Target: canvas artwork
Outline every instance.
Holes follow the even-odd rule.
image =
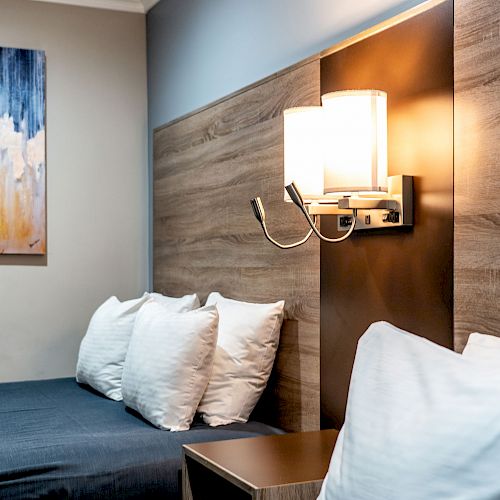
[[[45,193],[46,173],[45,114],[45,53],[41,51],[0,47],[0,254],[46,254],[46,197]]]

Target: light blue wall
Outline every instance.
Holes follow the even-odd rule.
[[[150,127],[154,128],[284,68],[368,27],[422,2],[417,0],[162,0],[147,15]]]

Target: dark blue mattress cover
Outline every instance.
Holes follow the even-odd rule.
[[[282,433],[277,429],[255,421],[212,428],[196,422],[189,431],[175,433],[158,430],[119,403],[110,400],[83,386],[79,386],[73,378],[0,384],[0,498],[11,499],[51,498],[98,499],[138,498],[143,499],[166,498],[180,498],[181,444]]]

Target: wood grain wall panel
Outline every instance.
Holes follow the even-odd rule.
[[[279,351],[271,381],[256,411],[261,418],[289,430],[313,430],[319,428],[319,288],[319,241],[315,238],[297,249],[282,251],[266,241],[250,207],[250,199],[260,194],[265,204],[270,232],[283,241],[293,241],[307,232],[306,224],[296,208],[283,202],[283,110],[294,105],[319,105],[319,62],[317,58],[277,74],[232,96],[155,131],[154,138],[154,289],[169,295],[197,292],[203,301],[211,291],[219,291],[226,296],[248,301],[265,302],[286,299],[286,320],[283,328]]]
[[[455,326],[455,350],[462,351],[470,333],[476,331],[500,336],[500,102],[500,8],[498,0],[455,0],[455,211]]]
[[[195,146],[214,139],[227,136],[257,123],[263,123],[270,119],[281,116],[282,110],[289,107],[302,105],[305,99],[312,102],[318,98],[315,82],[309,78],[310,72],[308,61],[303,61],[206,107],[171,122],[155,130],[155,138],[161,139],[154,148],[154,159],[159,161],[171,153],[188,150]],[[316,65],[318,57],[313,57],[309,62]]]

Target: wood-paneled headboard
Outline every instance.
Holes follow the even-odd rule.
[[[248,301],[267,302],[285,299],[285,322],[282,331],[279,352],[272,378],[257,410],[261,419],[289,430],[310,430],[319,428],[319,289],[319,243],[316,238],[296,249],[284,252],[265,242],[259,225],[252,215],[250,199],[258,195],[265,201],[270,231],[282,240],[291,240],[308,230],[295,207],[283,202],[283,135],[282,112],[287,107],[320,104],[319,59],[316,57],[272,76],[222,100],[155,130],[154,137],[154,289],[174,297],[195,291],[203,302],[211,291],[220,291],[224,296]]]
[[[451,0],[430,0],[402,15],[381,24],[314,57],[154,131],[154,288],[170,295],[198,292],[202,300],[214,289],[229,297],[259,302],[286,299],[286,318],[274,374],[258,410],[264,420],[290,430],[318,429],[320,422],[320,275],[322,303],[322,400],[324,425],[341,424],[357,338],[371,321],[385,319],[451,347],[453,318],[455,349],[461,350],[473,329],[499,335],[499,196],[499,105],[498,95],[500,39],[497,0],[455,0],[455,24],[453,28]],[[292,240],[306,231],[298,210],[282,202],[283,182],[282,110],[290,106],[319,104],[320,92],[356,86],[391,85],[389,125],[397,132],[400,121],[409,130],[406,110],[413,110],[413,116],[433,126],[418,128],[427,142],[425,151],[414,133],[409,136],[417,144],[408,154],[401,146],[408,137],[390,135],[390,172],[415,174],[416,224],[412,231],[389,234],[356,235],[342,247],[323,245],[321,251],[317,238],[292,251],[281,251],[266,242],[250,210],[249,199],[260,194],[266,202],[270,229],[278,238]],[[365,64],[363,49],[371,44],[381,52]],[[417,43],[407,45],[406,19]],[[455,84],[455,143],[453,147],[453,76]],[[335,222],[324,220],[324,231],[335,231]],[[453,151],[455,160],[455,189],[453,193]],[[394,33],[401,35],[401,40],[390,41]],[[428,77],[420,76],[424,63]],[[451,36],[455,32],[454,59]],[[455,309],[453,316],[452,280]],[[427,100],[432,106],[420,106]],[[455,258],[453,270],[453,238]]]

